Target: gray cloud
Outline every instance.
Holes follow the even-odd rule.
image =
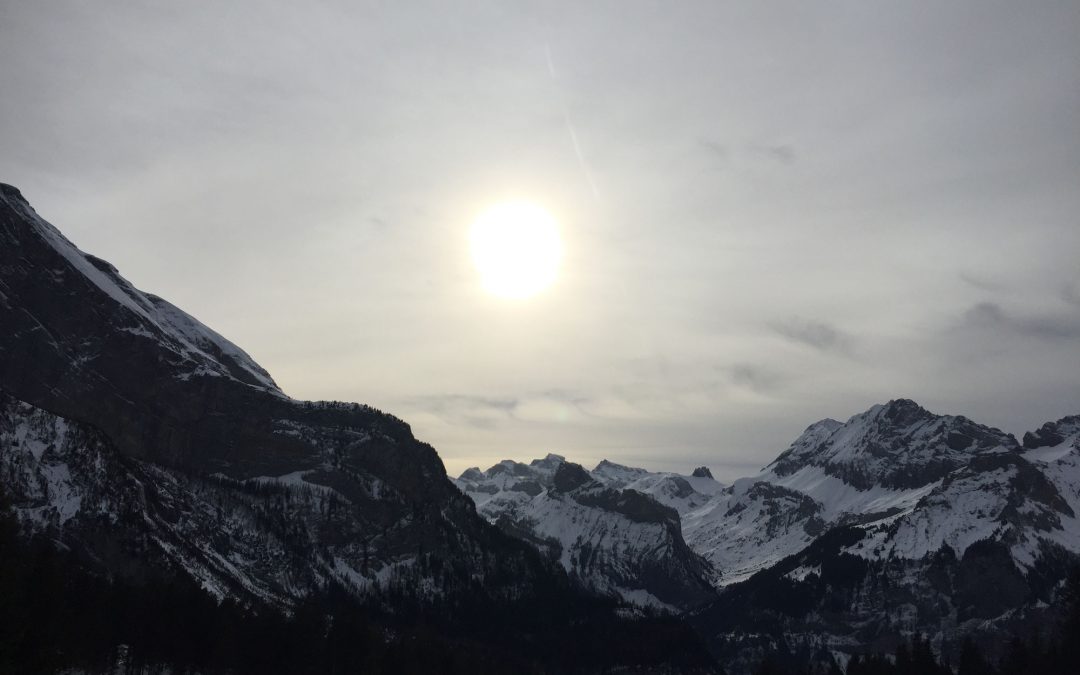
[[[1004,290],[1005,286],[1003,284],[995,282],[968,272],[961,271],[958,276],[964,282],[972,287],[982,291],[993,292],[998,292]]]
[[[743,363],[731,366],[724,369],[729,376],[732,383],[738,386],[744,387],[757,393],[768,394],[776,392],[781,389],[785,379],[784,376],[768,368],[757,365]]]
[[[984,330],[1004,331],[1023,337],[1032,337],[1047,340],[1080,340],[1080,315],[1055,315],[1017,316],[1006,312],[998,303],[985,302],[974,305],[964,313],[963,322],[968,327]]]
[[[760,156],[785,164],[789,164],[795,160],[796,156],[794,149],[790,145],[776,144],[759,144],[757,145],[751,145],[749,149]]]
[[[997,327],[1008,323],[1003,311],[998,303],[984,302],[975,305],[968,309],[964,314],[964,322],[968,325],[980,328],[993,327]]]
[[[1069,340],[1080,340],[1080,317],[1065,317],[1045,316],[1016,320],[1015,323],[1022,333],[1046,339]]]
[[[851,353],[853,342],[852,338],[830,324],[825,322],[794,317],[786,320],[770,323],[771,327],[776,334],[791,341],[809,346],[821,351],[837,353],[847,355]]]
[[[731,150],[728,146],[720,142],[708,139],[698,139],[698,145],[704,149],[710,154],[721,160],[725,160],[729,158]]]
[[[1080,307],[1080,292],[1076,283],[1068,283],[1062,290],[1061,296],[1064,301],[1076,307]]]

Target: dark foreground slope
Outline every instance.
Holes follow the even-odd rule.
[[[528,598],[516,604],[476,602],[469,613],[457,612],[453,621],[442,613],[358,602],[356,595],[334,584],[298,602],[288,616],[265,605],[219,601],[186,577],[108,578],[89,569],[76,553],[57,549],[55,542],[21,535],[17,521],[6,511],[0,514],[0,672],[25,674],[65,672],[92,673],[152,673],[167,672],[314,675],[329,673],[591,673],[626,668],[634,672],[714,672],[695,637],[683,623],[670,618],[615,619],[610,606],[581,596],[556,593]]]
[[[166,301],[133,288],[110,264],[81,252],[34,212],[15,188],[0,184],[0,480],[23,534],[50,545],[6,547],[6,608],[30,605],[55,609],[44,623],[26,625],[25,640],[50,625],[66,627],[44,640],[64,655],[70,627],[84,622],[127,632],[100,632],[97,657],[123,642],[152,655],[151,642],[130,635],[141,624],[158,631],[168,615],[125,619],[124,596],[151,597],[163,586],[183,589],[190,625],[225,620],[263,634],[268,651],[294,643],[269,637],[309,615],[322,641],[341,633],[342,616],[356,614],[361,633],[391,651],[420,643],[445,656],[467,642],[485,646],[461,650],[482,661],[488,653],[506,669],[511,662],[554,671],[643,664],[694,667],[708,662],[684,626],[670,620],[617,617],[613,606],[581,596],[561,570],[527,545],[500,532],[477,515],[471,502],[451,484],[434,449],[415,439],[406,423],[364,405],[294,401],[282,393],[267,373],[239,348]],[[62,612],[49,598],[70,597],[69,579],[106,598]],[[23,593],[41,555],[57,555],[64,572],[37,581],[33,595]],[[281,658],[277,672],[301,672]],[[57,545],[65,554],[43,553]],[[225,667],[228,659],[203,665]]]

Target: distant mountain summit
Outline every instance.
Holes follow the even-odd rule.
[[[566,569],[572,578],[593,591],[637,604],[678,611],[701,606],[714,598],[707,564],[687,547],[681,533],[680,514],[671,503],[686,503],[694,494],[702,504],[709,496],[695,491],[684,479],[672,474],[656,474],[603,461],[591,472],[559,455],[551,454],[527,464],[505,460],[482,472],[477,468],[467,469],[455,483],[474,500],[481,515],[507,532],[533,544]]]
[[[708,478],[712,480],[713,476],[709,468],[702,466],[694,469],[691,475],[696,478]]]
[[[962,416],[934,415],[909,399],[899,399],[874,407],[842,424],[834,420],[823,420],[813,425],[769,466],[779,476],[789,475],[807,466],[815,466],[857,488],[864,490],[876,486],[900,489],[919,487],[940,479],[951,471],[966,464],[976,454],[1019,448],[1015,438],[999,430],[979,425]]]
[[[968,543],[989,532],[973,523],[988,522],[1005,509],[1009,500],[1030,499],[1028,491],[1038,481],[1016,438],[997,429],[980,425],[962,416],[936,415],[905,398],[875,406],[843,423],[830,419],[815,423],[759,475],[741,479],[707,506],[686,515],[683,528],[689,543],[727,574],[722,584],[737,581],[799,550],[832,526],[888,522],[888,540],[901,545],[890,549],[895,556],[918,557],[946,543],[962,554]],[[934,527],[911,536],[905,534],[932,504],[953,511],[963,502],[951,502],[955,492],[972,481],[982,481],[986,499],[974,513],[959,520],[956,513],[941,513]],[[1025,511],[1034,521],[1067,512],[1061,494],[1034,502]],[[1028,542],[1053,540],[1055,536],[1035,529],[1020,537]],[[1030,477],[1001,482],[1002,472]],[[1043,517],[1034,515],[1042,508],[1050,509]]]

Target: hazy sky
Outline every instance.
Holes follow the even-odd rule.
[[[399,415],[439,450],[450,472],[553,451],[590,465],[602,458],[658,469],[686,470],[703,463],[728,480],[764,465],[819,417],[847,417],[888,398],[912,397],[935,412],[962,414],[1018,434],[1080,407],[1080,2],[493,2],[189,3],[4,2],[0,5],[0,180],[18,185],[37,210],[83,249],[110,260],[137,286],[166,297],[244,347],[295,397],[362,401]],[[559,218],[566,254],[556,286],[529,301],[510,301],[485,294],[468,258],[468,224],[487,205],[509,198],[533,200]]]

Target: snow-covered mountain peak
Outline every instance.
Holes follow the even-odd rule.
[[[644,469],[626,466],[605,459],[600,461],[591,473],[594,477],[608,485],[614,487],[622,487],[627,485],[650,473]]]
[[[789,476],[808,466],[820,467],[827,473],[863,491],[876,486],[895,489],[913,489],[936,482],[953,470],[968,463],[975,454],[1019,450],[1014,437],[997,429],[979,425],[962,416],[936,415],[907,399],[898,399],[871,408],[841,424],[832,420],[824,420],[813,425],[768,468],[777,476]]]
[[[562,455],[550,454],[542,459],[534,459],[529,464],[505,459],[484,472],[475,467],[466,470],[455,481],[459,488],[471,496],[482,513],[493,513],[495,509],[515,509],[517,503],[550,489],[556,494],[561,490],[553,488],[556,475],[562,466],[567,465],[560,480],[565,485],[578,483],[618,490],[630,489],[646,495],[681,514],[700,507],[725,486],[713,479],[707,469],[699,475],[684,475],[667,472],[651,472],[642,468],[626,466],[604,459],[590,472],[568,461]]]
[[[509,459],[502,460],[483,472],[477,467],[471,468],[462,473],[458,480],[475,483],[480,482],[496,482],[501,489],[520,481],[531,481],[540,483],[546,487],[550,485],[552,478],[558,469],[566,460],[561,455],[549,454],[545,458],[532,460],[529,464]]]
[[[831,527],[858,526],[872,533],[856,554],[875,559],[890,557],[917,560],[947,545],[959,557],[975,542],[993,539],[1007,548],[1019,566],[1030,567],[1047,546],[1063,546],[1068,550],[1080,549],[1080,489],[1080,417],[1066,418],[1029,435],[1028,450],[1023,451],[1013,436],[959,416],[937,415],[904,398],[859,413],[844,423],[826,420],[812,425],[775,462],[758,475],[741,479],[701,508],[683,515],[683,531],[689,544],[706,555],[725,575],[719,583],[728,584],[745,579],[813,541]]]

